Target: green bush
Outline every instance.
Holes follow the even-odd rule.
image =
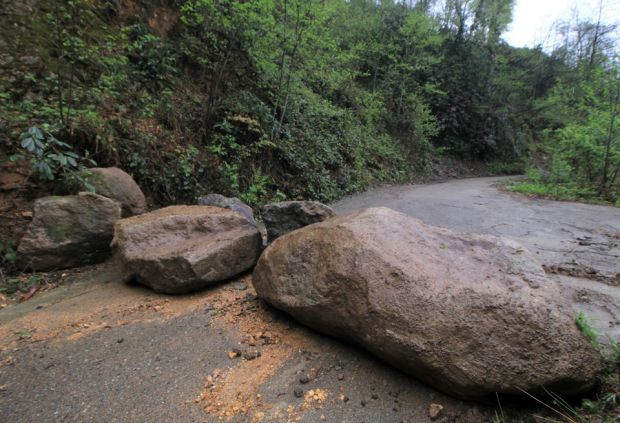
[[[76,179],[83,181],[85,186],[93,191],[94,189],[90,184],[81,177],[81,172],[85,169],[86,165],[95,166],[96,164],[88,155],[82,156],[73,151],[72,147],[68,144],[59,140],[46,129],[35,127],[30,127],[20,135],[20,142],[21,152],[11,156],[9,160],[16,161],[26,159],[30,161],[34,175],[40,179],[46,181],[53,181],[60,178],[65,183],[71,183]]]

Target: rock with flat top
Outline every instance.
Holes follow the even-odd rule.
[[[233,211],[217,207],[203,206],[172,206],[118,221],[115,227],[112,245],[119,264],[123,266],[126,281],[134,279],[158,292],[175,294],[191,292],[233,277],[253,267],[262,249],[262,238],[257,228],[241,215]]]
[[[386,208],[370,208],[317,223],[279,237],[263,253],[253,273],[253,285],[261,298],[317,331],[359,344],[381,359],[447,393],[466,399],[483,398],[496,392],[506,394],[540,393],[545,389],[559,395],[571,395],[585,392],[593,386],[601,367],[599,355],[576,327],[574,310],[563,300],[555,283],[549,280],[531,253],[514,241],[490,236],[456,233],[450,230],[426,225],[420,221]]]
[[[23,268],[30,270],[43,271],[67,268],[96,263],[105,260],[110,254],[109,244],[112,239],[114,224],[121,216],[121,208],[119,203],[106,197],[88,192],[84,192],[76,195],[43,197],[35,200],[33,220],[19,244],[18,251],[19,264]]]

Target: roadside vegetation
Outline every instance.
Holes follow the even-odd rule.
[[[254,207],[272,200],[309,198],[327,201],[378,183],[403,182],[430,171],[429,162],[445,157],[489,162],[488,170],[501,174],[521,171],[528,162],[544,183],[534,180],[515,189],[535,193],[552,191],[576,193],[575,197],[617,201],[620,158],[616,118],[618,106],[618,69],[610,27],[594,22],[568,22],[558,31],[564,37],[553,50],[513,48],[499,38],[511,20],[512,0],[325,1],[277,0],[240,2],[229,0],[108,1],[52,0],[43,2],[5,2],[0,32],[4,41],[0,54],[0,136],[4,140],[0,160],[27,158],[41,182],[67,178],[76,167],[117,165],[131,172],[156,204],[190,202],[209,191],[238,196]],[[24,142],[23,132],[36,135],[37,143]]]

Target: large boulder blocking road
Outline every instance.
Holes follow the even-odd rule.
[[[601,368],[599,356],[575,325],[575,314],[529,252],[513,241],[489,236],[456,233],[446,229],[426,225],[415,219],[386,208],[372,208],[326,220],[281,236],[264,251],[253,273],[253,283],[260,297],[318,331],[357,343],[387,362],[447,393],[466,399],[481,398],[496,392],[508,394],[537,393],[545,389],[561,395],[579,394],[592,387]]]
[[[223,280],[231,278],[253,267],[262,249],[262,239],[258,229],[243,216],[231,210],[217,207],[203,206],[170,206],[156,211],[120,220],[115,225],[112,247],[119,263],[123,268],[126,280],[134,280],[148,286],[158,292],[175,294],[191,292]]]

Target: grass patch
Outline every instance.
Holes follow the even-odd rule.
[[[620,345],[617,340],[608,337],[609,345],[605,346],[599,341],[600,335],[591,325],[589,320],[582,311],[576,317],[576,324],[579,329],[601,356],[605,365],[605,371],[601,378],[601,385],[595,399],[583,399],[579,409],[575,409],[571,407],[565,402],[559,402],[564,411],[570,412],[576,422],[585,422],[599,421],[605,423],[620,422]],[[554,398],[557,404],[557,398]]]
[[[614,201],[610,201],[597,195],[594,191],[570,184],[557,184],[526,180],[527,181],[510,182],[506,187],[510,191],[538,197],[556,200],[585,202],[591,204],[608,205],[620,207],[620,197]]]
[[[488,174],[493,175],[519,175],[525,173],[526,167],[525,163],[517,162],[487,162],[486,165],[486,170]]]

